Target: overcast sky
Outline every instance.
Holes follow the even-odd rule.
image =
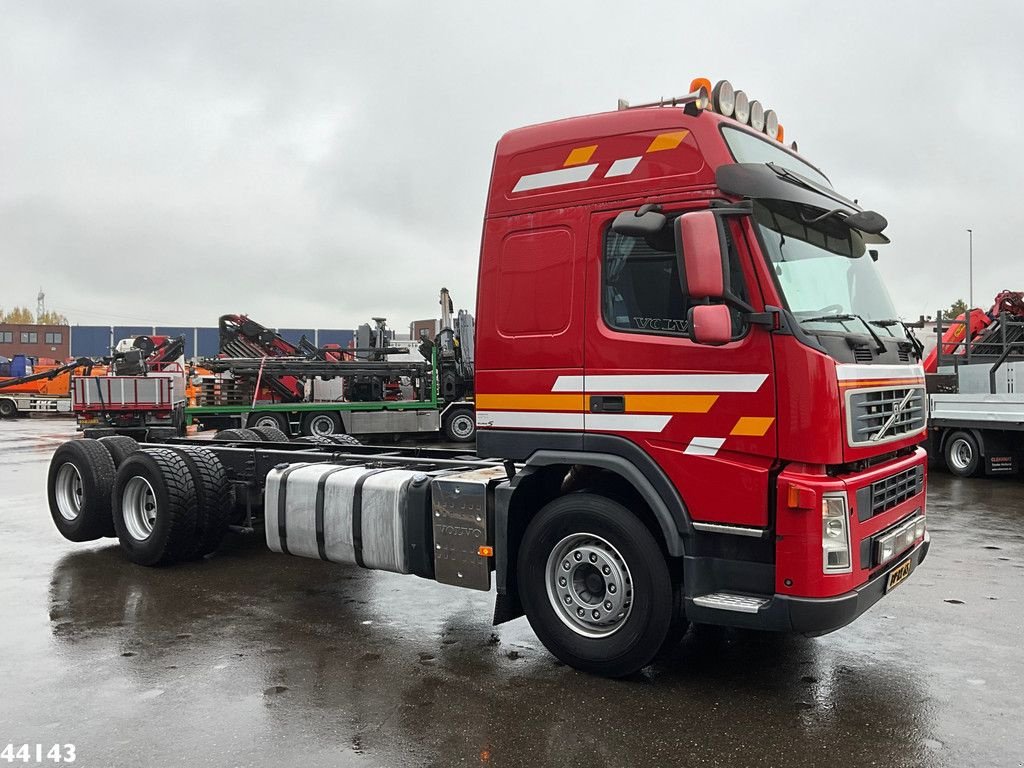
[[[986,307],[1001,288],[1024,289],[1024,259],[1019,248],[1024,116],[1024,3],[942,2],[662,2],[306,2],[28,1],[0,3],[0,306],[31,305],[41,285],[49,306],[78,323],[212,325],[222,312],[245,312],[271,327],[349,327],[381,314],[399,328],[437,311],[437,289],[446,284],[458,306],[472,309],[485,190],[495,142],[504,131],[525,124],[613,108],[619,96],[637,101],[684,93],[692,76],[725,77],[775,111],[806,157],[827,171],[839,191],[888,216],[892,241],[879,261],[900,314],[911,319],[967,294],[967,227],[974,228],[975,302]]]

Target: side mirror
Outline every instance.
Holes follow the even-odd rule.
[[[722,345],[732,340],[732,315],[728,307],[722,303],[714,305],[699,305],[690,309],[688,315],[688,322],[690,339],[696,343],[710,345]]]
[[[698,211],[680,216],[676,221],[676,243],[677,255],[680,259],[680,275],[684,282],[683,289],[689,297],[699,299],[722,299],[725,294],[726,272],[725,249],[722,242],[719,221],[712,211]]]

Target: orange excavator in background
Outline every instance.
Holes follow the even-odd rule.
[[[997,295],[991,308],[988,312],[978,308],[972,308],[961,314],[954,320],[948,320],[951,324],[942,336],[941,349],[943,355],[966,355],[968,346],[976,341],[980,341],[985,333],[995,322],[1002,312],[1020,318],[1024,318],[1024,292],[1008,291],[1004,290]],[[926,373],[936,373],[940,347],[936,346],[923,361],[923,366]]]

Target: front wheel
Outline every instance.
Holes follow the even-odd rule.
[[[609,499],[589,493],[571,493],[548,504],[532,520],[523,539],[518,558],[519,595],[532,628],[548,650],[565,663],[577,669],[611,677],[631,675],[652,661],[668,636],[673,610],[673,588],[667,561],[653,535],[629,509]]]
[[[470,442],[475,439],[476,429],[475,415],[472,409],[467,407],[460,407],[451,409],[444,417],[443,424],[443,431],[445,436],[449,441],[458,442]]]
[[[981,462],[981,452],[977,441],[970,432],[958,431],[951,434],[945,444],[944,451],[945,465],[952,474],[962,477],[970,477],[979,473]]]

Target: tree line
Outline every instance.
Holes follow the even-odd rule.
[[[0,322],[4,323],[17,324],[60,325],[67,325],[68,321],[65,315],[54,311],[45,311],[37,317],[28,307],[15,307],[7,312],[0,306]]]

